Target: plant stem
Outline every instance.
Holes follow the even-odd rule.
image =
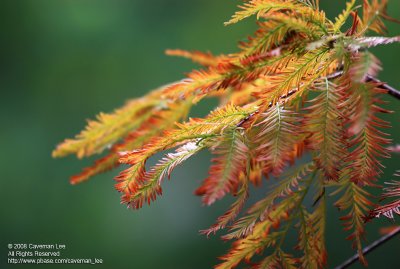
[[[386,235],[383,236],[369,245],[363,249],[363,254],[365,255],[383,244],[391,239],[393,239],[395,236],[400,234],[400,226],[399,226],[390,233]],[[355,254],[343,263],[335,268],[336,269],[343,269],[347,268],[358,260],[359,258],[358,254]]]
[[[388,94],[398,99],[400,99],[400,91],[385,83],[383,83],[379,80],[376,78],[369,75],[367,75],[367,81],[371,81],[382,84],[379,87],[384,89],[388,91]]]
[[[366,77],[366,81],[369,82],[373,82],[381,84],[379,86],[379,87],[388,91],[388,94],[396,98],[396,99],[400,99],[400,91],[389,85],[370,75],[367,75]],[[327,79],[330,80],[335,79],[343,75],[343,71],[341,70],[327,76]]]

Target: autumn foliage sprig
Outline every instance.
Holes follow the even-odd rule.
[[[66,139],[53,153],[54,158],[74,154],[80,158],[98,154],[109,148],[106,155],[71,179],[73,184],[82,182],[95,175],[122,164],[130,166],[116,177],[116,188],[122,195],[122,202],[135,209],[156,199],[162,192],[162,180],[170,175],[175,167],[200,151],[208,149],[215,157],[208,176],[196,192],[207,206],[231,193],[237,201],[204,233],[208,235],[228,227],[228,232],[222,239],[235,241],[229,253],[222,257],[218,269],[233,268],[270,248],[265,257],[252,263],[251,268],[323,268],[326,264],[325,232],[327,196],[334,195],[337,200],[335,204],[343,213],[343,224],[360,256],[360,260],[366,263],[362,255],[362,243],[365,230],[365,218],[383,214],[390,217],[399,212],[399,182],[392,182],[385,195],[394,199],[391,203],[376,208],[369,189],[375,187],[382,170],[381,159],[390,157],[387,149],[390,139],[384,130],[391,126],[379,117],[388,111],[381,107],[381,96],[387,92],[381,83],[367,78],[376,76],[381,67],[378,59],[368,49],[372,47],[400,41],[400,37],[383,37],[385,30],[384,20],[393,20],[386,14],[387,0],[347,1],[344,11],[331,21],[319,7],[319,0],[251,0],[245,2],[226,24],[232,24],[254,15],[258,18],[258,29],[254,35],[240,44],[238,53],[215,56],[209,53],[168,50],[167,54],[188,58],[205,67],[190,72],[185,79],[160,88],[141,98],[132,100],[112,114],[101,114],[73,139]],[[241,215],[249,194],[249,185],[259,186],[264,178],[276,177],[275,184],[267,180],[267,185],[273,185],[263,199],[252,205]],[[220,105],[204,118],[187,118],[192,107],[205,98],[219,98]],[[288,231],[294,228],[299,233],[295,252],[284,247]],[[146,169],[146,161],[155,154],[170,151],[154,166]],[[343,29],[347,22],[351,22],[349,29]],[[365,36],[374,32],[382,36]]]

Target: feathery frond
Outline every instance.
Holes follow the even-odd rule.
[[[192,52],[178,49],[172,50],[170,49],[165,51],[166,54],[170,56],[176,56],[186,58],[191,60],[195,63],[197,63],[204,66],[216,66],[224,59],[228,57],[224,56],[215,56],[213,55],[209,52],[205,53],[198,51],[194,51]]]
[[[334,34],[337,34],[348,19],[355,8],[356,0],[352,0],[346,3],[346,9],[344,9],[342,13],[336,18],[332,30]]]
[[[345,175],[343,176],[345,177],[339,185],[339,188],[332,194],[335,195],[342,192],[342,196],[337,201],[335,205],[339,210],[343,211],[347,211],[347,214],[340,218],[344,221],[345,229],[346,231],[350,230],[352,231],[351,235],[346,238],[353,241],[353,248],[357,249],[360,259],[365,265],[366,261],[363,255],[362,250],[362,241],[365,235],[364,218],[369,211],[372,204],[369,200],[371,195],[364,189],[359,186],[355,183],[350,180],[348,175],[346,175],[347,171],[344,171]]]
[[[263,221],[268,217],[270,212],[276,210],[275,207],[276,202],[279,198],[290,197],[298,190],[299,186],[299,181],[304,179],[314,168],[314,163],[308,163],[296,169],[292,172],[284,176],[283,179],[279,181],[273,189],[267,194],[265,198],[261,200],[256,203],[247,211],[247,215],[238,220],[231,228],[231,232],[222,238],[227,239],[239,238],[247,235],[252,233],[254,226],[258,220]]]
[[[247,180],[245,175],[241,173],[240,177],[241,185],[239,190],[236,195],[237,197],[236,201],[232,204],[228,211],[227,211],[222,215],[218,218],[216,223],[212,225],[209,229],[202,231],[202,233],[207,235],[208,237],[211,233],[215,233],[214,234],[219,230],[223,229],[231,222],[237,217],[244,205],[249,195],[249,191],[248,180]]]
[[[296,205],[296,200],[298,203],[298,199],[293,198],[293,196],[276,206],[268,215],[268,218],[254,225],[252,232],[242,239],[239,239],[234,243],[230,252],[221,258],[223,262],[214,268],[219,269],[235,268],[241,261],[249,261],[255,255],[262,252],[265,248],[270,247],[275,245],[282,235],[281,231],[272,232],[273,227],[278,227],[280,222],[289,217],[289,213]]]
[[[75,154],[80,158],[85,157],[102,152],[105,148],[110,146],[145,121],[150,114],[153,107],[160,103],[159,101],[146,98],[129,101],[123,108],[117,110],[112,114],[108,114],[100,113],[97,117],[97,121],[88,121],[88,127],[78,135],[77,135],[75,139],[67,139],[53,151],[53,157],[63,157],[70,154]]]
[[[330,180],[338,180],[338,170],[339,164],[345,153],[344,150],[346,146],[341,138],[343,130],[343,116],[340,110],[341,98],[340,91],[336,85],[326,79],[315,86],[315,90],[318,92],[318,96],[309,101],[311,105],[305,108],[306,112],[303,125],[304,132],[309,133],[308,137],[306,141],[307,146],[315,152],[315,158],[317,166],[324,172],[327,179]]]
[[[257,98],[262,99],[265,106],[269,105],[270,103],[274,104],[283,96],[287,96],[293,90],[297,91],[300,94],[307,89],[324,74],[333,62],[332,56],[329,52],[330,48],[324,46],[312,51],[307,51],[301,55],[289,61],[283,71],[269,77],[269,85],[265,86],[263,91],[256,93]]]
[[[382,164],[380,163],[379,158],[386,158],[390,157],[386,147],[390,142],[386,134],[379,130],[381,128],[389,128],[388,123],[377,116],[378,113],[388,113],[388,111],[378,106],[381,102],[376,95],[383,92],[374,83],[366,83],[358,87],[356,92],[357,96],[354,100],[355,110],[351,119],[351,126],[349,130],[351,134],[355,135],[350,144],[354,149],[348,157],[348,161],[351,162],[350,166],[352,169],[351,176],[351,180],[357,184],[370,185],[374,182],[381,173]]]
[[[216,144],[212,148],[212,153],[219,156],[213,159],[214,164],[210,167],[209,176],[196,191],[196,194],[202,196],[204,205],[210,205],[215,202],[215,201],[224,197],[226,193],[233,192],[236,190],[240,180],[241,175],[246,169],[248,155],[247,154],[248,149],[240,132],[242,132],[235,128],[227,131],[211,143]]]
[[[81,173],[71,177],[71,183],[74,184],[80,183],[98,174],[109,170],[119,165],[119,156],[118,152],[122,152],[132,150],[136,148],[140,148],[150,141],[152,137],[159,135],[165,130],[168,130],[174,128],[175,123],[187,117],[187,115],[192,105],[191,99],[186,101],[173,104],[168,104],[168,106],[157,110],[153,110],[152,115],[138,128],[126,136],[123,141],[112,146],[109,153],[105,156],[95,161],[93,165],[84,169]]]
[[[233,24],[238,22],[242,20],[255,14],[257,14],[257,19],[265,15],[269,12],[273,12],[275,11],[291,9],[291,10],[300,9],[303,5],[298,4],[296,0],[290,0],[286,1],[278,0],[251,0],[242,6],[240,6],[241,10],[236,12],[229,21],[224,24],[226,25]]]
[[[365,25],[364,32],[368,30],[374,31],[375,32],[379,34],[383,34],[386,32],[386,28],[382,19],[386,19],[391,18],[387,15],[386,11],[387,5],[388,0],[364,0],[363,3],[363,25]]]
[[[175,151],[175,153],[169,153],[156,165],[147,172],[143,172],[140,174],[143,178],[136,179],[130,187],[130,193],[123,196],[121,200],[129,205],[127,206],[137,209],[142,208],[143,202],[147,202],[148,204],[156,199],[156,197],[162,193],[161,184],[162,180],[166,175],[169,178],[174,168],[195,154],[205,147],[202,145],[198,145],[194,142],[189,142]]]
[[[265,166],[263,168],[263,172],[267,174],[271,172],[275,176],[279,176],[282,172],[284,168],[288,163],[293,161],[292,149],[293,149],[299,140],[299,135],[296,131],[297,127],[296,123],[300,121],[296,112],[291,107],[284,108],[280,105],[273,106],[260,116],[260,121],[257,126],[262,126],[256,138],[256,142],[260,146],[257,148],[258,156],[257,160],[261,162],[265,162]]]
[[[381,45],[385,45],[395,43],[399,43],[400,41],[400,36],[395,36],[397,37],[366,37],[358,38],[354,40],[354,44],[351,45],[353,50],[357,50],[374,47]]]
[[[213,110],[205,119],[191,118],[187,123],[177,123],[177,129],[169,131],[165,131],[163,135],[158,137],[154,137],[150,142],[139,150],[135,150],[121,155],[120,163],[133,164],[141,160],[145,160],[152,155],[162,150],[165,150],[175,146],[180,143],[190,140],[212,137],[218,134],[226,128],[235,126],[239,122],[257,109],[257,107],[251,105],[242,108],[231,105],[227,105],[227,106]]]
[[[216,136],[226,128],[233,127],[241,120],[249,115],[255,108],[251,106],[246,109],[229,105],[225,107],[215,110],[205,119],[192,119],[188,122],[183,124],[178,124],[178,129],[167,131],[161,136],[153,138],[149,143],[138,150],[122,153],[119,160],[122,163],[129,164],[132,166],[121,173],[116,179],[117,180],[116,189],[128,195],[123,197],[123,202],[131,202],[130,194],[136,192],[138,182],[143,181],[146,160],[153,155],[161,151],[169,149],[178,145],[199,139],[211,138]],[[145,189],[144,186],[142,189],[147,190],[148,184]]]
[[[308,268],[313,269],[324,268],[326,264],[327,260],[327,251],[325,245],[325,238],[326,206],[326,202],[324,196],[320,201],[313,213],[308,212],[306,208],[302,207],[300,209],[299,220],[299,242],[296,248],[302,250],[304,254],[300,259],[301,268]]]
[[[258,22],[259,29],[255,32],[254,37],[249,37],[247,42],[240,42],[239,46],[241,50],[241,55],[247,56],[267,53],[278,46],[283,43],[290,29],[287,25],[278,21],[270,20],[271,21]]]

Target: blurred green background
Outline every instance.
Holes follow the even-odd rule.
[[[225,28],[222,23],[232,15],[240,1],[224,0],[138,0],[134,1],[120,0],[75,1],[67,0],[2,0],[0,4],[1,52],[1,114],[0,194],[1,200],[0,246],[1,252],[0,268],[27,268],[27,265],[7,265],[7,243],[67,244],[67,250],[62,253],[64,258],[101,258],[105,263],[95,268],[210,268],[218,262],[216,257],[225,253],[230,244],[221,242],[217,237],[207,238],[198,234],[199,229],[208,228],[231,202],[229,198],[210,208],[203,207],[199,198],[191,193],[206,175],[209,162],[207,153],[203,153],[176,170],[171,181],[164,183],[164,195],[149,207],[145,206],[141,211],[132,211],[119,204],[119,195],[113,188],[116,171],[101,175],[83,185],[70,186],[67,179],[91,161],[77,161],[74,157],[54,160],[50,155],[55,145],[67,137],[71,137],[83,128],[86,118],[91,118],[100,111],[107,112],[123,104],[126,99],[140,96],[155,87],[181,78],[195,66],[185,60],[163,56],[166,48],[196,49],[218,53],[235,52],[237,43],[255,30],[254,19]],[[354,253],[346,240],[335,209],[330,208],[328,228],[329,269],[343,261]],[[379,78],[400,89],[400,44],[374,50],[385,67]],[[368,256],[371,268],[400,268],[399,254],[400,240],[396,238]],[[392,137],[400,143],[399,124],[400,101],[387,97],[388,107],[397,111],[388,118],[393,122]],[[392,224],[381,218],[368,226],[368,241],[379,237],[378,228]],[[344,6],[344,1],[326,1],[323,4],[331,18]],[[400,155],[384,162],[387,167],[384,178],[389,179],[398,166]],[[392,0],[389,7],[390,14],[400,19],[400,1]],[[212,102],[198,105],[195,114],[204,115]],[[389,24],[389,35],[400,35],[400,25]],[[74,265],[50,265],[45,268],[70,268]],[[79,265],[79,269],[91,266]],[[362,268],[359,264],[351,268]]]

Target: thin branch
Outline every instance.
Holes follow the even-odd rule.
[[[364,255],[368,254],[370,252],[396,236],[400,234],[400,227],[395,228],[392,232],[388,234],[383,236],[366,247],[362,251]],[[347,268],[358,260],[359,258],[358,254],[355,254],[350,258],[340,265],[336,267],[334,268],[336,269],[343,269]]]
[[[373,81],[371,82],[379,83],[380,85],[379,87],[383,89],[387,90],[388,94],[396,98],[396,99],[400,99],[400,91],[389,85],[370,75],[367,75],[366,77],[366,81],[368,82]],[[328,79],[330,80],[335,79],[343,75],[343,71],[338,71],[334,73],[327,76]]]
[[[400,99],[400,91],[385,83],[382,83],[381,81],[374,77],[369,75],[367,75],[367,81],[372,81],[381,84],[380,87],[388,91],[388,94],[398,99]]]

